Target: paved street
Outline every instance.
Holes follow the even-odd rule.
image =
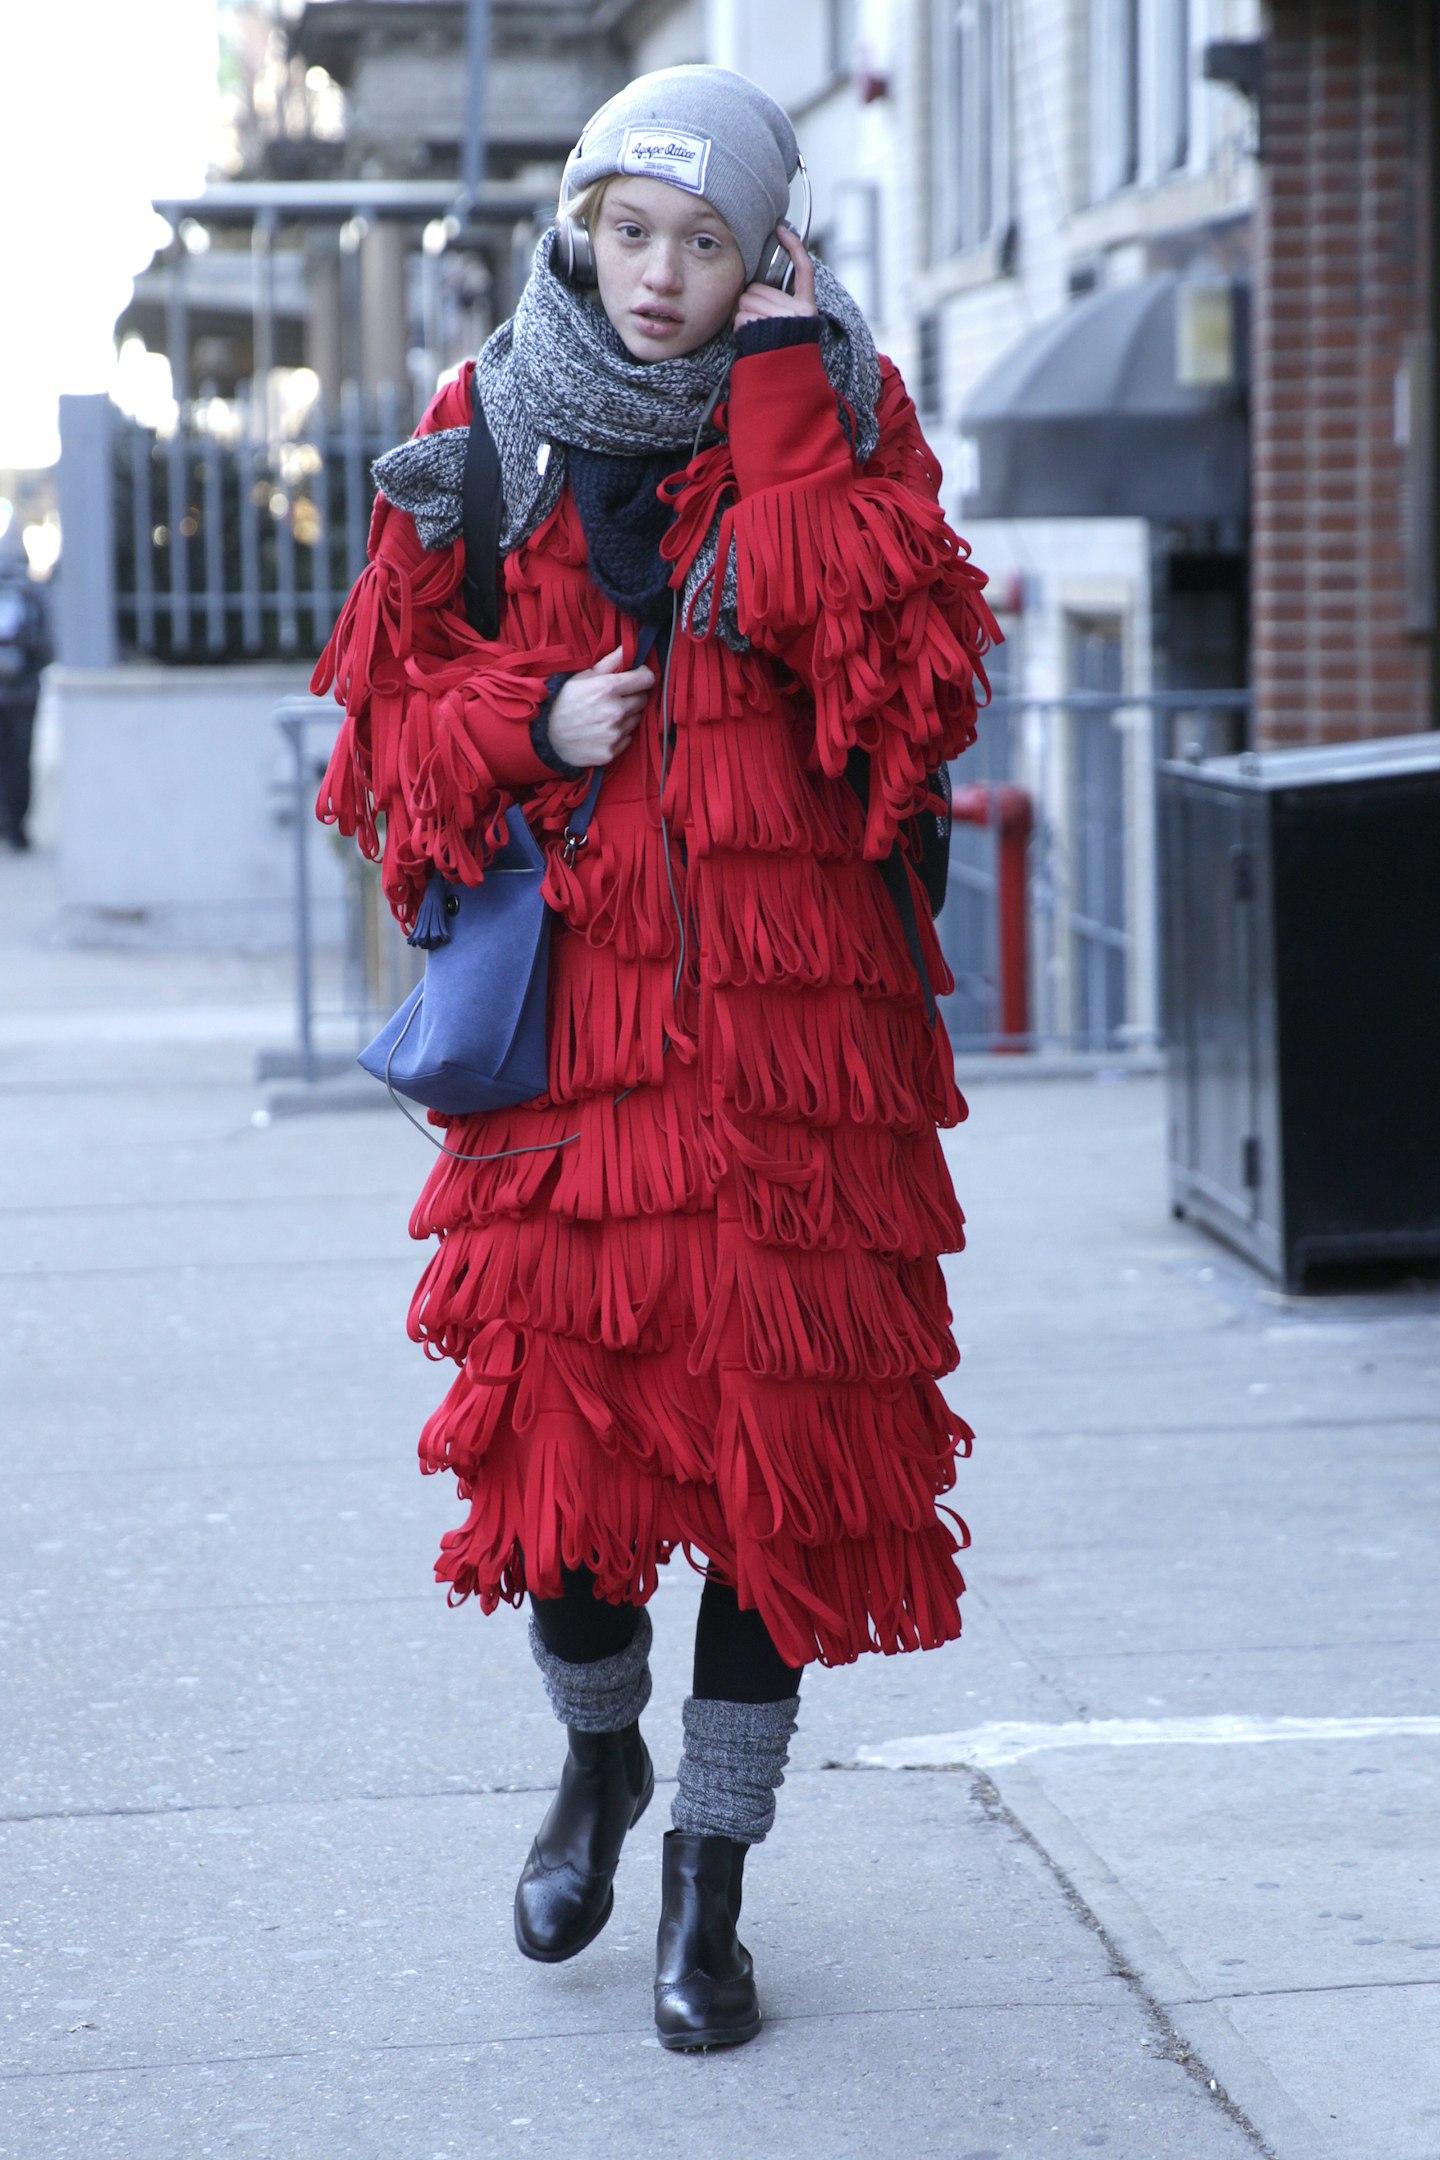
[[[256,1121],[255,1051],[283,1039],[287,975],[278,964],[54,949],[48,864],[0,856],[0,1475],[4,1475],[0,2151],[5,2160],[422,2160],[514,2154],[840,2160],[885,2149],[958,2160],[1437,2159],[1440,2153],[1439,1295],[1433,1287],[1289,1301],[1167,1214],[1158,1080],[981,1080],[950,1150],[973,1241],[949,1266],[963,1368],[950,1385],[980,1436],[956,1497],[974,1532],[964,1642],[948,1652],[811,1673],[775,1836],[750,1861],[745,1921],[768,2016],[760,2041],[729,2056],[671,2058],[653,2040],[649,1999],[665,1787],[624,1856],[614,1921],[588,1954],[554,1970],[521,1962],[510,1939],[510,1892],[560,1758],[516,1614],[449,1610],[429,1574],[454,1487],[418,1476],[413,1441],[445,1378],[405,1340],[404,1308],[422,1260],[405,1227],[425,1146],[389,1109]],[[697,1579],[677,1565],[656,1598],[656,1693],[645,1725],[661,1771],[673,1776]]]

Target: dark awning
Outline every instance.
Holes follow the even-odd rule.
[[[1238,283],[1198,285],[1166,273],[1086,297],[1028,334],[985,376],[966,403],[959,425],[972,446],[962,471],[963,517],[1135,516],[1162,521],[1243,518],[1248,501],[1248,457],[1244,375],[1245,287]]]

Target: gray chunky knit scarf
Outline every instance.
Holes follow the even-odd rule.
[[[476,381],[500,460],[503,494],[502,553],[518,547],[551,514],[566,483],[566,445],[625,457],[674,449],[677,471],[689,458],[699,428],[701,448],[718,439],[706,414],[736,355],[729,324],[708,343],[685,356],[646,362],[633,359],[599,304],[561,278],[553,266],[554,229],[542,236],[515,315],[489,337],[476,362]],[[459,536],[467,428],[452,428],[405,441],[374,462],[375,481],[389,502],[413,516],[424,547],[447,547]],[[825,264],[816,263],[816,302],[821,324],[821,355],[860,463],[869,458],[878,439],[879,366],[871,333],[853,299]],[[702,634],[709,631],[720,511],[685,579],[683,618]],[[723,575],[717,634],[738,651],[749,645],[737,625],[735,568],[730,560]]]

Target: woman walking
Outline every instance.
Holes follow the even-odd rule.
[[[597,113],[570,159],[559,224],[544,235],[515,315],[432,404],[414,438],[380,459],[370,558],[314,676],[347,706],[318,809],[374,858],[401,923],[413,925],[431,876],[479,883],[518,805],[545,852],[551,906],[547,1092],[516,1107],[449,1121],[411,1232],[440,1241],[411,1305],[410,1333],[461,1370],[420,1438],[422,1468],[454,1471],[468,1517],[445,1536],[435,1571],[455,1602],[531,1599],[531,1648],[568,1745],[558,1785],[515,1892],[517,1946],[539,1961],[574,1956],[607,1922],[621,1843],[650,1800],[654,1774],[642,1735],[656,1573],[678,1550],[705,1571],[681,1761],[664,1851],[655,2003],[660,2040],[673,2048],[744,2042],[761,2024],[751,1962],[736,1933],[745,1855],[771,1828],[805,1666],[934,1647],[959,1634],[961,1525],[939,1506],[970,1433],[936,1384],[958,1362],[939,1258],[964,1238],[936,1128],[963,1117],[949,1050],[879,865],[926,796],[926,773],[973,740],[981,656],[997,633],[976,571],[937,507],[938,471],[902,385],[845,290],[783,223],[799,152],[784,111],[742,75],[697,65],[642,76]],[[464,614],[461,485],[472,397],[478,395],[499,454],[503,501],[499,635],[481,640]],[[605,777],[584,847],[561,838],[597,766]],[[953,987],[920,897],[922,956],[936,990]],[[846,774],[869,756],[865,799]]]

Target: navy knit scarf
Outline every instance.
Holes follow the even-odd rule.
[[[656,496],[660,483],[683,464],[685,455],[669,450],[633,458],[571,447],[569,453],[569,479],[586,538],[591,572],[603,592],[625,613],[658,625],[668,624],[670,614],[669,565],[659,553],[660,542],[673,518],[673,510]]]

